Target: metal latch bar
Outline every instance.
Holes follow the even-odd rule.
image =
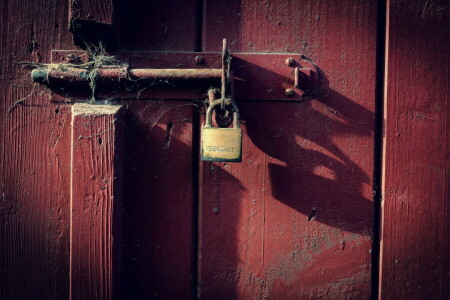
[[[221,79],[222,75],[222,69],[136,69],[124,67],[100,67],[88,72],[82,69],[74,67],[61,67],[61,65],[53,64],[55,65],[50,65],[46,68],[39,68],[32,71],[31,75],[33,81],[49,83],[50,84],[54,81],[87,82],[93,78],[90,77],[95,76],[95,79],[103,81],[138,80],[146,80],[150,81],[161,80],[208,80]]]

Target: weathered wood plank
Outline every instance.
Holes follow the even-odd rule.
[[[306,54],[321,70],[322,80],[316,96],[301,103],[238,103],[244,123],[243,160],[241,164],[202,163],[200,179],[200,217],[199,294],[205,298],[244,299],[259,298],[296,299],[325,297],[334,299],[347,298],[361,299],[370,297],[371,252],[373,217],[372,184],[373,162],[376,48],[376,1],[205,1],[204,51],[218,51],[221,38],[226,37],[232,52],[289,52]]]
[[[54,48],[73,49],[70,33],[66,29],[68,25],[68,1],[40,0],[19,0],[15,1],[0,1],[0,299],[67,299],[69,280],[69,204],[70,172],[70,108],[49,103],[43,88],[33,85],[29,78],[29,71],[21,68],[17,63],[26,61],[39,62],[50,62],[50,51]]]
[[[122,246],[121,234],[122,204],[122,182],[123,162],[122,151],[123,144],[122,131],[123,118],[121,110],[122,106],[114,105],[92,105],[79,103],[72,106],[72,152],[70,222],[71,229],[70,250],[70,299],[112,299],[114,295],[119,295],[118,287],[120,274],[119,267],[120,250]]]
[[[449,192],[450,188],[448,155],[450,142],[449,131],[450,44],[449,1],[422,1],[389,1],[388,10],[385,113],[383,208],[383,218],[381,262],[381,281],[379,293],[383,299],[448,299],[450,295],[450,237]]]

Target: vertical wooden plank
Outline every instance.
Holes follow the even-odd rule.
[[[271,298],[277,299],[346,298],[365,299],[370,297],[371,255],[373,216],[372,185],[373,162],[376,50],[376,1],[243,1],[206,1],[204,12],[204,51],[220,50],[220,38],[227,37],[232,52],[289,52],[306,54],[321,70],[321,85],[312,98],[299,103],[269,103],[253,102],[238,103],[243,121],[243,163],[203,163],[201,168],[200,213],[199,293],[201,297],[230,299]]]
[[[120,250],[122,246],[121,235],[122,193],[122,146],[123,148],[121,106],[115,105],[93,105],[80,103],[72,106],[72,154],[70,222],[71,226],[70,253],[70,299],[112,299],[114,295],[119,296],[118,285]]]
[[[70,107],[50,103],[44,89],[29,80],[29,71],[20,67],[16,62],[50,62],[50,51],[54,48],[72,49],[71,36],[67,30],[68,24],[68,0],[19,0],[17,1],[0,1],[0,299],[68,299],[69,283],[69,210],[70,168]]]
[[[449,128],[450,44],[449,1],[388,1],[385,115],[383,208],[380,297],[387,299],[448,299],[450,295],[450,258],[449,175]]]

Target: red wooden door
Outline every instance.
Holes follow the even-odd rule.
[[[142,0],[12,1],[0,1],[1,144],[0,149],[0,298],[75,299],[119,298],[128,299],[364,299],[380,297],[387,299],[445,299],[449,294],[448,169],[445,164],[448,139],[449,1],[325,1],[186,0],[146,1]],[[219,51],[224,37],[232,54],[246,53],[265,54],[284,53],[296,58],[302,53],[318,67],[321,79],[313,92],[301,102],[267,99],[257,81],[234,95],[242,117],[243,151],[241,163],[200,161],[200,137],[208,91],[193,85],[175,94],[176,86],[168,84],[154,94],[144,89],[123,94],[97,90],[96,103],[71,103],[69,94],[50,102],[47,88],[29,81],[29,71],[20,68],[17,62],[47,63],[52,62],[73,62],[76,51],[98,49],[100,43],[123,63],[138,67],[158,63],[160,68],[180,68],[193,63],[194,51],[206,56]],[[416,130],[424,145],[410,155]],[[427,61],[428,53],[436,59],[418,72],[413,70],[417,63]],[[198,100],[186,99],[185,91],[198,93]],[[433,222],[427,222],[422,209],[433,215]],[[170,57],[188,57],[185,62],[171,61]],[[253,69],[263,73],[268,71],[257,65]],[[231,66],[240,67],[239,58]]]

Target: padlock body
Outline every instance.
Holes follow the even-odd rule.
[[[212,161],[235,162],[240,162],[242,154],[242,133],[241,128],[225,128],[203,127],[201,137],[201,159],[204,161]]]

